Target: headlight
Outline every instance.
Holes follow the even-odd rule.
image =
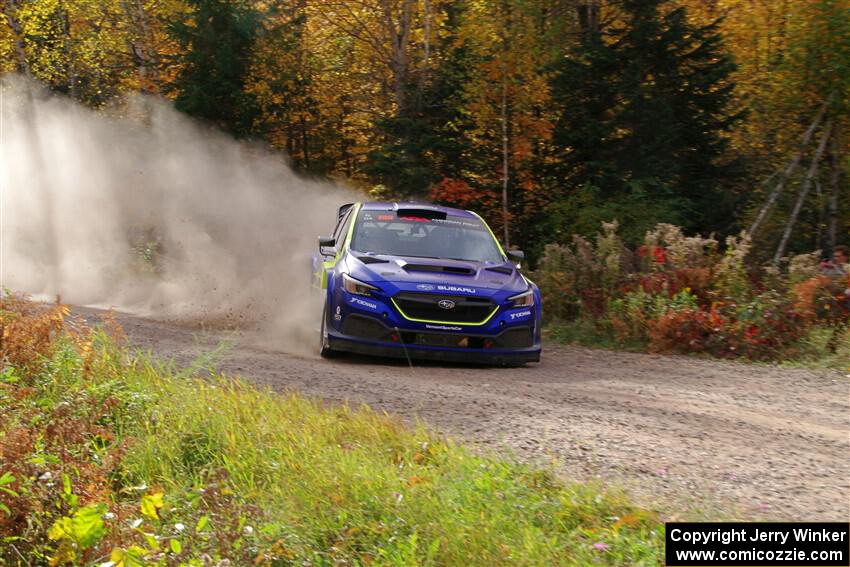
[[[344,288],[348,293],[369,296],[374,291],[378,291],[379,288],[357,280],[344,273],[342,277]]]
[[[510,297],[508,300],[512,302],[512,308],[531,307],[535,304],[533,289],[529,289],[529,290],[523,293]]]

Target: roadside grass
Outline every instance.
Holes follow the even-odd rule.
[[[596,485],[564,483],[552,471],[470,451],[459,444],[363,408],[324,404],[293,394],[281,395],[214,372],[209,358],[185,369],[128,348],[116,326],[93,330],[68,319],[65,308],[39,309],[18,299],[0,299],[0,324],[3,328],[0,375],[0,564],[203,565],[226,559],[236,565],[660,565],[664,526],[655,514],[631,505],[621,492],[602,492]]]
[[[775,361],[754,361],[742,356],[724,359],[750,364],[771,365],[778,364],[782,366],[834,370],[850,372],[850,329],[839,331],[823,326],[817,326],[809,329],[797,343],[793,350],[797,355],[793,358]],[[546,324],[543,330],[544,339],[558,343],[575,345],[604,350],[612,350],[643,353],[648,352],[648,343],[634,339],[621,340],[608,330],[587,319],[579,319],[572,321],[553,321]],[[707,359],[718,359],[706,353],[690,353],[684,355]]]
[[[784,366],[799,366],[820,369],[834,369],[850,373],[850,328],[845,329],[842,333],[827,327],[816,327],[811,329],[804,335],[799,344],[800,355],[797,359],[782,361]]]
[[[621,340],[608,330],[602,329],[593,321],[585,319],[577,319],[572,321],[553,321],[546,324],[543,328],[544,338],[555,342],[609,350],[622,350],[632,352],[646,352],[647,343],[637,340]]]

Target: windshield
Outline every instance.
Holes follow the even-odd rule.
[[[476,218],[449,216],[443,219],[406,216],[399,216],[395,211],[377,211],[361,210],[358,216],[350,248],[358,252],[390,255],[496,263],[503,263],[505,259],[492,235],[484,223]]]

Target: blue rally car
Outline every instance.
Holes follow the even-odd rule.
[[[505,252],[483,219],[473,212],[427,204],[374,202],[343,205],[339,210],[333,236],[319,238],[319,254],[314,259],[315,288],[321,289],[324,305],[320,328],[320,354],[328,358],[341,351],[388,356],[511,365],[540,361],[541,298],[537,286],[526,278],[514,262],[523,259],[520,251]]]

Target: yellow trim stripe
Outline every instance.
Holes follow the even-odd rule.
[[[404,312],[396,302],[394,298],[390,298],[391,301],[402,316],[409,321],[434,324],[469,326],[480,326],[486,324],[498,311],[500,307],[496,306],[489,316],[482,321],[477,323],[463,322],[440,321],[434,320],[418,319],[410,317],[404,313]]]
[[[499,250],[503,256],[504,260],[507,261],[507,256],[498,239],[495,235],[492,230],[483,218],[474,211],[466,211],[471,213],[478,218],[488,231],[496,243]]]

